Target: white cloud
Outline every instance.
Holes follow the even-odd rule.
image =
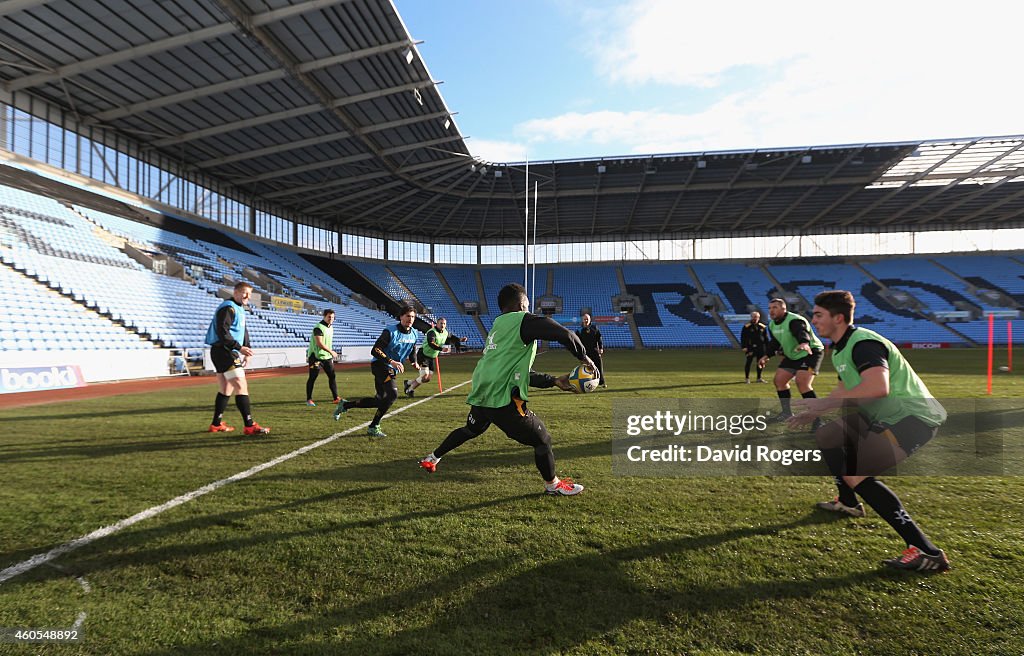
[[[528,148],[526,143],[470,138],[466,143],[472,155],[488,161],[497,163],[520,162],[527,160]]]
[[[1019,26],[1024,18],[1024,5],[902,2],[822,3],[686,3],[670,0],[636,0],[623,9],[587,15],[603,22],[598,34],[603,44],[596,68],[611,84],[656,87],[661,108],[644,107],[634,111],[570,112],[520,123],[516,133],[534,144],[572,144],[589,155],[649,153],[829,144],[1024,133],[1020,112],[1024,91],[1013,81]],[[705,108],[682,112],[674,109],[694,100],[686,89],[719,87],[732,91]],[[758,67],[757,77],[742,67]],[[736,84],[756,77],[758,84]]]

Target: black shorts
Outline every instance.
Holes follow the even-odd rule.
[[[467,418],[467,428],[476,435],[483,434],[493,423],[510,438],[524,445],[536,447],[550,444],[551,437],[542,420],[529,409],[526,402],[515,397],[511,403],[500,408],[490,408],[478,406],[472,406]]]
[[[437,358],[431,358],[425,355],[422,349],[417,351],[416,358],[416,362],[419,367],[427,367],[432,372],[436,372],[436,366]]]
[[[812,350],[811,354],[799,359],[791,359],[785,356],[777,368],[795,373],[802,370],[807,370],[817,375],[824,356],[823,350]]]
[[[310,355],[307,360],[310,369],[313,370],[323,369],[324,372],[330,375],[334,373],[334,363],[333,359],[329,358],[321,360],[316,358],[314,355]]]
[[[938,426],[932,426],[915,416],[909,416],[891,425],[880,422],[871,423],[870,431],[884,435],[901,447],[909,457],[934,437],[938,431]]]
[[[211,360],[217,373],[222,374],[237,368],[242,368],[242,364],[239,356],[232,351],[223,346],[214,344],[211,348],[210,352]]]

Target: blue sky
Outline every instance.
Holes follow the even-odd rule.
[[[418,48],[441,91],[474,155],[497,162],[700,151],[1024,134],[1024,92],[1014,80],[1019,55],[1017,30],[1024,20],[1024,3],[919,1],[836,3],[794,1],[709,3],[683,0],[515,0],[395,0],[412,37],[425,41]]]

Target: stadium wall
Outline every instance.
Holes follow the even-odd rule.
[[[273,349],[255,349],[254,355],[247,361],[245,366],[246,370],[254,370],[284,367],[297,367],[306,365],[307,348],[275,348]],[[335,348],[339,355],[338,361],[343,364],[368,362],[372,359],[370,353],[372,346],[339,346]],[[207,348],[204,352],[204,369],[212,374],[215,370],[210,357],[210,352]]]
[[[8,382],[14,382],[12,375],[19,375],[29,370],[57,368],[62,371],[67,367],[78,368],[85,383],[160,377],[169,375],[173,351],[169,349],[153,349],[149,350],[115,351],[106,350],[88,351],[4,351],[0,363],[0,378],[6,370]],[[32,389],[5,389],[5,392],[28,391]],[[51,389],[56,387],[46,386],[33,389]]]

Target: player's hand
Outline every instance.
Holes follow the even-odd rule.
[[[467,337],[463,336],[465,337],[460,337],[460,342],[462,342],[464,343],[468,341],[468,337]]]
[[[338,358],[338,353],[334,351],[330,351],[333,360]]]
[[[787,426],[791,428],[797,428],[813,422],[819,416],[817,412],[810,411],[806,411],[794,415],[788,419],[786,421]]]
[[[253,350],[249,347],[243,346],[238,349],[240,354],[246,357],[251,357],[253,354]]]
[[[812,349],[809,343],[799,343],[794,349],[798,351],[803,351],[809,354],[812,354]]]
[[[743,348],[741,349],[745,354],[748,353],[748,349],[747,348]]]
[[[582,365],[583,364],[588,365],[596,371],[597,371],[597,368],[595,364],[589,356],[585,356],[583,360],[581,360]]]
[[[404,373],[404,366],[401,362],[397,361],[391,361],[391,365],[394,370],[399,374]]]
[[[599,349],[598,350],[598,355],[599,355],[603,356],[603,352],[604,352],[603,348]]]
[[[554,382],[555,386],[562,390],[578,394],[581,391],[571,385],[568,379],[568,374],[566,374],[557,378],[556,378]]]
[[[765,367],[767,363],[769,358],[766,356],[762,356],[758,361],[758,366],[759,368],[763,368]]]
[[[797,413],[803,413],[801,414],[812,413],[816,418],[837,406],[827,397],[819,398],[801,398],[792,400],[792,405]]]

